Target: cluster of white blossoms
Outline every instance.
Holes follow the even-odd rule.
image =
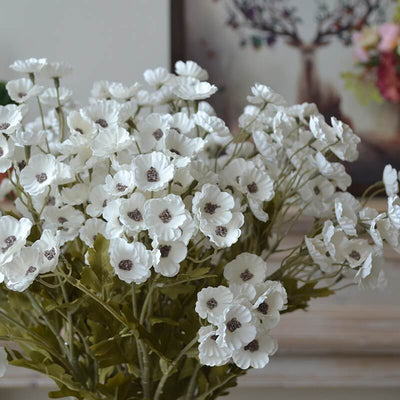
[[[241,369],[254,368],[263,368],[268,362],[270,357],[277,349],[277,341],[267,333],[278,324],[280,319],[280,311],[284,309],[287,302],[287,295],[285,289],[280,282],[267,280],[267,265],[261,257],[248,253],[242,253],[226,265],[224,271],[224,276],[230,287],[221,286],[204,288],[198,294],[196,306],[196,311],[202,319],[206,319],[211,324],[200,328],[199,335],[199,359],[202,364],[210,366],[219,366],[232,361]]]
[[[239,121],[240,132],[234,136],[206,100],[218,89],[207,81],[208,73],[194,62],[177,62],[174,74],[161,67],[144,72],[145,84],[125,85],[121,83],[104,81],[94,83],[88,106],[80,107],[72,101],[72,91],[60,85],[62,78],[72,70],[68,65],[43,59],[29,59],[12,63],[11,68],[25,76],[7,83],[8,94],[16,104],[0,107],[0,171],[9,173],[0,186],[0,202],[13,192],[17,214],[0,216],[0,278],[10,290],[25,291],[39,275],[55,271],[64,251],[72,241],[78,240],[85,252],[94,245],[95,237],[100,234],[109,240],[110,262],[119,278],[129,284],[142,284],[154,273],[170,278],[179,274],[182,264],[195,251],[214,252],[229,261],[229,247],[252,236],[252,220],[265,224],[269,237],[256,239],[268,243],[267,255],[277,249],[283,220],[277,212],[286,206],[298,207],[298,212],[315,218],[315,231],[304,240],[310,256],[306,263],[327,274],[347,270],[361,286],[377,286],[384,282],[382,267],[384,241],[399,251],[400,204],[396,171],[387,166],[384,178],[389,197],[388,212],[381,214],[363,204],[346,191],[352,181],[340,161],[353,161],[358,157],[357,147],[359,139],[348,126],[333,118],[328,125],[313,104],[287,106],[283,98],[267,86],[256,84]],[[232,359],[240,368],[263,367],[276,347],[275,341],[266,334],[279,320],[279,313],[286,304],[285,288],[278,282],[267,280],[265,254],[243,253],[226,266],[224,274],[229,286],[200,290],[196,311],[211,324],[199,331],[201,362],[208,365],[220,365]],[[28,108],[38,107],[40,116],[27,122]],[[41,237],[32,241],[33,230]]]

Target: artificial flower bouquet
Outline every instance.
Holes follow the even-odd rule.
[[[174,74],[161,67],[144,72],[145,85],[137,83],[130,86],[103,81],[94,84],[88,106],[78,106],[72,99],[72,92],[60,83],[71,67],[37,58],[12,63],[11,69],[26,75],[7,84],[9,94],[17,104],[0,107],[0,171],[9,175],[0,185],[1,202],[4,206],[0,220],[0,339],[7,344],[0,351],[0,375],[6,363],[43,372],[59,387],[48,395],[54,399],[69,396],[83,400],[185,399],[212,400],[227,392],[249,368],[264,368],[277,349],[277,342],[271,334],[280,320],[280,314],[306,308],[311,298],[328,296],[351,284],[371,289],[385,285],[383,249],[385,242],[399,252],[400,207],[397,172],[387,165],[382,179],[359,200],[346,191],[352,181],[340,161],[356,161],[359,138],[343,123],[333,118],[328,125],[313,104],[287,106],[283,98],[268,87],[257,83],[239,120],[240,131],[234,135],[205,100],[218,90],[207,81],[208,73],[194,62],[177,62]],[[286,249],[283,242],[301,216],[308,216],[314,220],[306,238]],[[388,212],[379,213],[368,205],[368,199],[387,190]],[[270,257],[277,253],[283,254],[279,266],[272,267]],[[27,122],[27,109],[38,110],[38,118]]]
[[[355,73],[349,72],[341,74],[346,81],[346,88],[353,90],[359,100],[365,104],[372,100],[382,104],[384,100],[391,103],[400,104],[400,1],[398,1],[398,5],[392,22],[387,22],[380,25],[365,25],[361,30],[357,31],[353,34],[353,39],[354,55],[357,61],[356,66],[359,72]]]

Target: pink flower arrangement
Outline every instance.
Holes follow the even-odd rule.
[[[357,75],[350,73],[352,79],[375,88],[376,96],[382,98],[391,103],[400,103],[400,23],[396,22],[388,22],[378,26],[364,26],[361,30],[354,32],[352,39],[354,48],[353,53],[360,71]],[[345,74],[348,78],[350,74]]]

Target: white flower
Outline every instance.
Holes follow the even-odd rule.
[[[92,146],[93,155],[97,157],[104,158],[109,158],[112,154],[127,148],[131,143],[131,139],[127,130],[121,127],[115,127],[108,129],[104,129],[97,135],[93,141]]]
[[[352,195],[348,193],[340,193],[335,199],[335,212],[336,218],[340,226],[346,234],[352,236],[356,236],[357,234],[356,226],[358,221],[358,213],[361,207],[359,202]]]
[[[256,337],[250,342],[233,352],[232,359],[237,366],[242,369],[248,369],[249,367],[261,369],[265,367],[269,361],[269,356],[274,354],[278,348],[277,341],[264,330],[259,327]]]
[[[210,115],[203,111],[198,111],[194,116],[193,120],[196,125],[202,128],[205,132],[210,134],[215,133],[217,137],[225,138],[230,136],[230,132],[228,128],[223,120],[215,116]]]
[[[128,101],[135,97],[140,89],[141,89],[141,85],[138,83],[136,83],[130,86],[126,86],[121,83],[120,83],[115,82],[110,85],[109,90],[110,94],[116,99],[121,100]]]
[[[385,188],[387,196],[393,196],[397,194],[398,194],[399,188],[397,172],[391,165],[386,165],[384,169],[383,176],[383,181]]]
[[[207,319],[210,323],[217,324],[223,320],[226,309],[232,304],[233,298],[233,294],[230,289],[223,286],[219,286],[217,287],[211,287],[203,288],[197,295],[197,301],[195,306],[195,310],[199,315],[202,319]]]
[[[58,79],[63,78],[68,75],[72,72],[72,66],[64,62],[49,62],[44,65],[40,72],[40,75],[52,79]]]
[[[13,142],[9,139],[7,140],[5,136],[0,133],[0,173],[4,173],[5,172],[11,167],[12,163],[12,159],[14,151],[14,146]]]
[[[134,232],[139,232],[146,229],[146,225],[144,221],[144,206],[146,199],[141,193],[134,193],[127,199],[122,199],[119,211],[120,211],[120,221],[127,227],[129,231]]]
[[[200,229],[210,240],[215,245],[220,248],[229,247],[233,244],[237,242],[241,234],[241,228],[244,223],[244,215],[240,212],[233,212],[231,220],[227,224],[215,225],[210,224],[205,221],[204,223],[200,222]]]
[[[179,61],[175,63],[175,70],[178,75],[185,77],[189,77],[197,79],[201,81],[204,81],[208,79],[208,74],[206,70],[202,68],[196,63],[193,61],[188,60],[190,61],[182,62],[184,61]]]
[[[330,273],[340,268],[335,268],[332,264],[334,263],[330,257],[326,247],[323,241],[319,238],[311,238],[305,237],[305,243],[307,247],[309,254],[314,262],[320,267],[323,272]]]
[[[9,81],[6,86],[9,95],[12,100],[18,103],[23,103],[33,97],[38,96],[42,93],[44,87],[38,86],[33,84],[30,79],[26,78],[21,78],[21,79]]]
[[[120,170],[112,177],[111,175],[107,175],[105,179],[105,183],[104,188],[105,192],[112,196],[117,197],[121,197],[126,195],[132,191],[134,187],[134,180],[133,173],[129,171]]]
[[[97,132],[96,124],[81,112],[73,111],[68,114],[67,121],[68,126],[72,132],[81,135],[86,138],[90,139],[94,137]]]
[[[94,247],[94,242],[98,234],[105,236],[106,224],[104,221],[98,218],[91,218],[86,220],[84,226],[82,226],[79,232],[80,239],[88,246],[92,248]]]
[[[120,219],[121,214],[120,211],[120,207],[123,200],[119,198],[114,200],[107,202],[107,206],[104,208],[103,215],[104,219],[107,221],[105,233],[105,238],[110,239],[118,238],[123,234],[124,230],[124,226]]]
[[[88,199],[90,187],[86,184],[78,183],[71,187],[66,187],[62,189],[61,194],[62,199],[65,204],[70,205],[79,205],[85,203]]]
[[[34,58],[30,58],[28,59],[15,61],[14,63],[10,65],[10,68],[17,72],[24,73],[35,73],[40,72],[47,63],[47,59],[45,58],[38,59]]]
[[[217,91],[217,87],[207,82],[200,82],[199,80],[192,78],[182,78],[177,85],[173,87],[173,93],[181,99],[194,101],[195,100],[200,100],[205,99],[213,95]]]
[[[186,246],[183,242],[179,241],[162,241],[154,240],[153,246],[158,250],[157,253],[156,261],[154,264],[154,270],[164,276],[168,277],[172,277],[177,275],[180,269],[180,263],[185,259],[187,254],[187,250]]]
[[[257,255],[245,252],[240,254],[232,261],[227,264],[224,269],[224,276],[227,280],[229,284],[238,283],[236,284],[246,283],[254,285],[265,281],[267,270],[267,265],[263,259]]]
[[[163,153],[159,152],[153,152],[149,154],[137,155],[132,162],[132,167],[135,177],[135,183],[140,190],[147,191],[157,191],[165,188],[170,180],[172,180],[174,172],[174,167]]]
[[[92,217],[97,217],[102,214],[103,210],[107,205],[109,199],[110,201],[110,197],[108,193],[106,193],[103,186],[95,186],[91,191],[89,195],[89,200],[90,204],[87,205],[86,209],[86,213]]]
[[[24,246],[27,238],[30,232],[32,226],[32,222],[26,218],[22,218],[18,220],[13,217],[9,216],[0,216],[0,265],[1,265],[11,260],[14,255]]]
[[[40,254],[39,250],[33,247],[25,247],[17,254],[16,254],[12,260],[2,266],[2,270],[5,276],[5,284],[9,290],[21,292],[27,289],[33,282],[39,273],[40,271]]]
[[[389,218],[394,226],[398,229],[400,230],[400,201],[399,197],[397,195],[393,196],[389,196],[388,199],[388,214]]]
[[[0,378],[4,376],[5,374],[8,363],[7,354],[4,347],[0,347]]]
[[[41,93],[40,98],[41,102],[45,105],[54,108],[59,106],[58,101],[62,106],[64,105],[70,101],[72,97],[72,90],[63,87],[60,87],[58,96],[55,88],[48,88]]]
[[[223,321],[218,325],[217,336],[218,334],[217,343],[221,346],[226,346],[233,350],[238,350],[244,345],[246,345],[256,338],[256,327],[252,323],[253,317],[251,311],[243,305],[234,304],[225,310],[223,317]]]
[[[256,83],[251,89],[253,96],[247,96],[247,100],[252,104],[262,105],[266,103],[270,103],[276,105],[285,105],[286,103],[285,99],[280,95],[275,92],[268,86]]]
[[[16,131],[20,124],[22,120],[22,114],[20,108],[14,105],[9,105],[7,106],[0,106],[0,133],[4,133],[10,135]]]
[[[29,159],[29,164],[21,171],[20,178],[21,184],[26,192],[32,195],[37,195],[43,193],[49,185],[53,183],[57,176],[57,165],[54,156],[50,154],[36,154]]]
[[[170,194],[162,198],[149,200],[145,203],[144,212],[144,220],[152,236],[156,236],[161,240],[177,240],[183,234],[180,228],[187,218],[185,212],[185,206],[181,198],[173,194]]]
[[[102,100],[111,98],[111,95],[109,91],[109,88],[111,84],[109,81],[104,80],[100,81],[95,81],[91,90],[91,94],[92,98],[98,99]]]
[[[345,254],[345,257],[349,264],[351,268],[355,268],[363,264],[364,262],[373,251],[373,248],[369,244],[367,240],[361,239],[353,239],[347,241],[345,245],[343,250]]]
[[[230,193],[220,191],[217,185],[211,184],[204,184],[200,192],[197,191],[192,201],[193,214],[197,217],[199,221],[202,221],[206,224],[221,225],[228,223],[232,218],[232,210],[234,206],[234,199]]]
[[[340,159],[344,161],[348,161],[352,162],[357,160],[359,154],[357,147],[361,140],[357,135],[353,133],[352,129],[341,121],[338,121],[335,117],[331,117],[331,122],[332,126],[339,140],[339,143],[336,143],[330,146],[330,150]]]
[[[155,113],[152,113],[138,123],[138,134],[134,136],[136,137],[142,152],[149,152],[155,150],[163,150],[165,146],[165,140],[171,118],[169,115],[163,115]]]
[[[192,158],[202,150],[204,146],[204,140],[201,138],[189,138],[171,129],[168,134],[165,142],[165,146],[167,150],[167,154],[173,157],[175,165],[179,168],[187,166]]]
[[[218,337],[217,332],[212,326],[208,326],[199,328],[199,344],[198,348],[199,352],[199,360],[202,365],[213,366],[218,366],[226,364],[230,359],[232,355],[232,350],[225,346],[220,346],[216,341]]]
[[[380,254],[374,255],[370,253],[360,269],[357,272],[354,278],[354,282],[358,284],[360,288],[369,289],[384,289],[387,285],[387,281],[383,270],[384,260],[383,256]]]
[[[133,282],[137,284],[143,283],[149,278],[151,273],[150,271],[152,260],[150,253],[142,243],[137,242],[129,243],[122,239],[117,238],[112,240],[110,243],[110,262],[119,278],[129,284]]]
[[[66,242],[72,240],[79,235],[79,229],[80,229],[85,219],[84,215],[79,211],[71,206],[68,205],[60,207],[46,207],[43,213],[42,217],[44,221],[43,225],[45,229],[50,229],[54,234],[58,229],[60,232],[60,245],[62,245]]]
[[[55,235],[50,229],[44,229],[41,236],[39,240],[34,243],[32,247],[37,248],[41,256],[40,273],[41,274],[56,270],[59,258],[60,251],[59,246],[59,231]]]
[[[274,281],[267,281],[256,285],[257,296],[258,296],[252,308],[254,313],[262,322],[262,326],[267,329],[272,329],[279,323],[280,317],[280,312],[284,309],[287,302],[287,294],[285,289],[281,283]]]
[[[171,76],[171,75],[168,71],[168,70],[162,67],[160,67],[153,69],[154,70],[149,69],[144,72],[144,78],[147,83],[151,86],[157,88],[159,88],[170,80]]]
[[[258,202],[269,201],[274,197],[274,183],[270,177],[266,172],[254,167],[252,168],[247,168],[239,178],[239,183],[243,192],[247,195],[248,199],[254,200]]]
[[[116,128],[118,127],[119,117],[119,111],[120,107],[118,103],[114,101],[109,101],[99,100],[90,106],[84,109],[83,112],[86,116],[96,124],[99,129]]]

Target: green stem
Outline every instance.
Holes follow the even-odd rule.
[[[172,361],[167,370],[163,375],[161,379],[160,380],[155,393],[154,400],[159,400],[166,382],[168,378],[172,373],[175,368],[181,359],[197,342],[197,336],[183,348],[176,358]]]
[[[197,363],[195,368],[190,379],[187,391],[185,398],[185,400],[192,400],[196,389],[197,377],[198,373],[202,366],[201,364]]]

